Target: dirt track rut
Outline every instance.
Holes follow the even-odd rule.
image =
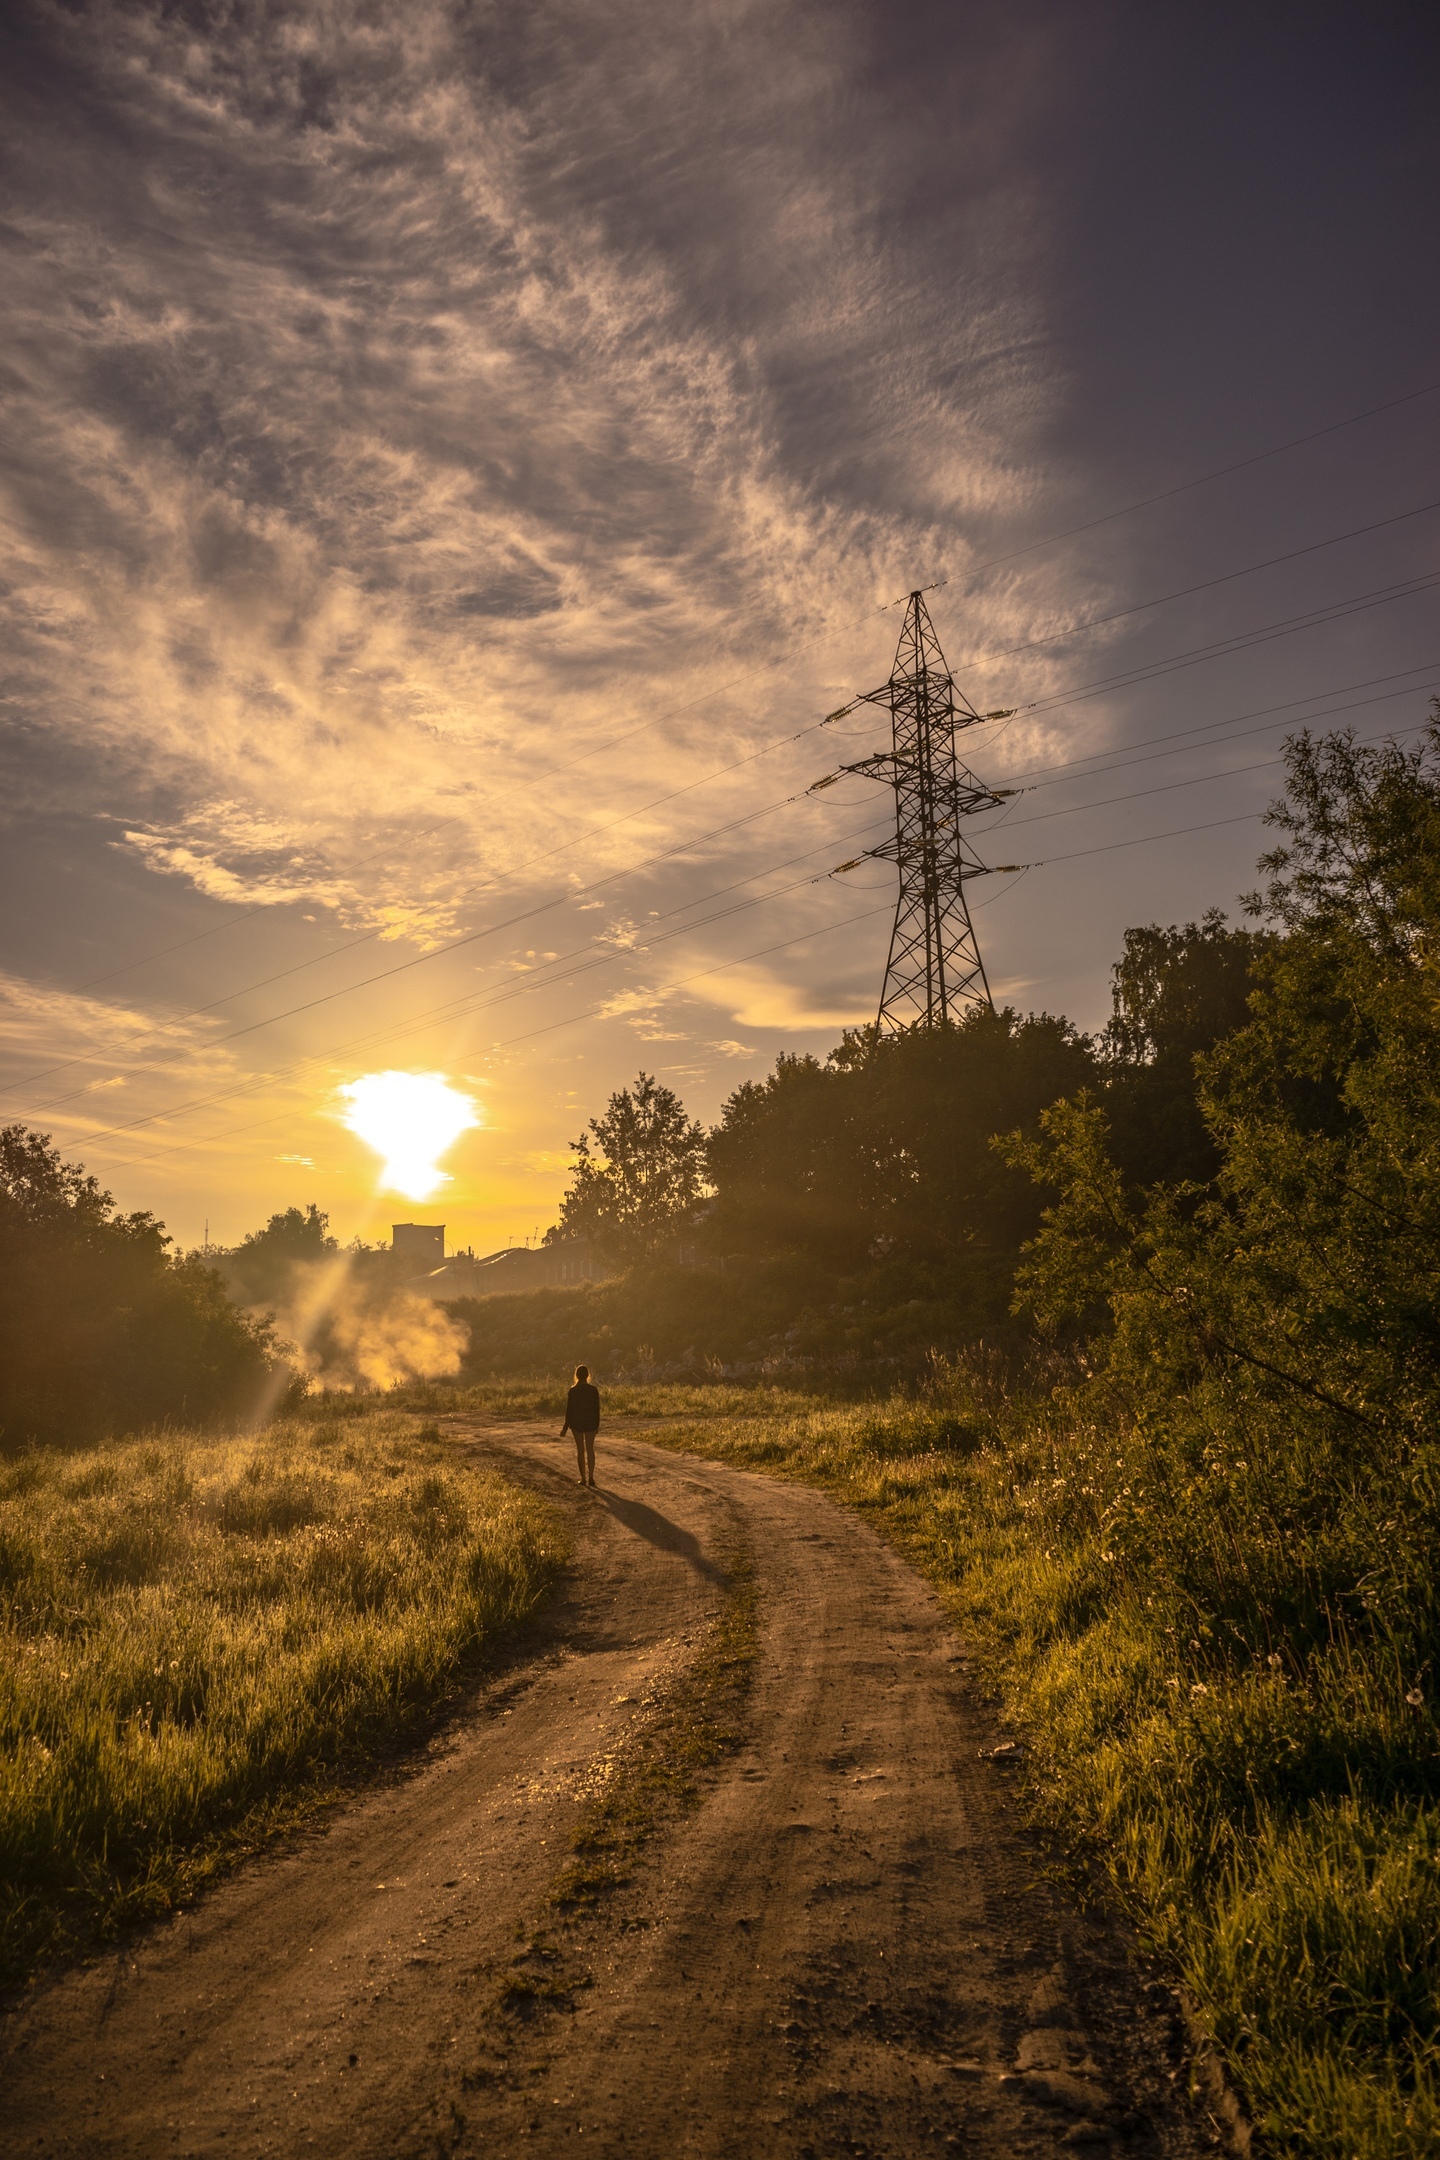
[[[455,1424],[456,1443],[497,1461],[562,1505],[575,1528],[569,1583],[544,1620],[419,1760],[224,1884],[187,1914],[44,1986],[6,2022],[0,2152],[17,2155],[342,2155],[358,2160],[510,2151],[822,2160],[829,2155],[1096,2153],[1190,2156],[1216,2144],[1205,2110],[1185,2102],[1171,1998],[1141,1979],[1117,1938],[1039,1878],[1036,1853],[1012,1820],[1008,1770],[986,1753],[1001,1737],[965,1682],[961,1652],[932,1593],[867,1526],[816,1492],[604,1433],[594,1494],[573,1485],[571,1453],[535,1428]],[[580,1807],[644,1701],[692,1659],[725,1592],[725,1565],[739,1540],[759,1583],[758,1652],[741,1743],[709,1777],[702,1802],[655,1837],[635,1878],[588,1916],[557,1923],[547,1902]],[[542,1921],[589,1984],[501,2012],[496,1987]]]

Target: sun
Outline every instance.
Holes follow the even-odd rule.
[[[438,1162],[463,1132],[480,1124],[474,1102],[437,1073],[416,1074],[393,1070],[365,1075],[338,1090],[348,1103],[343,1122],[382,1158],[381,1185],[414,1200],[428,1199],[451,1179]]]

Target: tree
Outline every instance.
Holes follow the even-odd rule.
[[[1393,1669],[1424,1669],[1440,1650],[1432,1565],[1440,1507],[1440,1090],[1440,711],[1419,748],[1358,746],[1350,734],[1287,743],[1288,797],[1268,814],[1286,841],[1261,862],[1270,882],[1246,904],[1276,931],[1256,957],[1247,1023],[1198,1060],[1200,1107],[1220,1165],[1213,1193],[1128,1190],[1108,1151],[1104,1114],[1096,1102],[1070,1102],[1048,1112],[1039,1144],[1013,1138],[1004,1153],[1060,1192],[1021,1270],[1019,1300],[1047,1324],[1075,1323],[1100,1301],[1109,1329],[1093,1346],[1086,1428],[1143,1435],[1147,1508],[1126,1533],[1148,1590],[1164,1578],[1243,1647],[1283,1634],[1309,1654],[1343,1661],[1348,1630],[1394,1631]],[[1369,1533],[1384,1517],[1383,1555]]]
[[[271,1331],[234,1311],[219,1275],[196,1259],[173,1259],[163,1226],[149,1213],[120,1214],[92,1175],[62,1160],[47,1136],[16,1125],[0,1130],[0,1433],[7,1448],[34,1441],[77,1440],[173,1420],[193,1423],[245,1414],[280,1361]]]
[[[263,1229],[247,1234],[240,1244],[222,1257],[219,1268],[239,1301],[252,1306],[285,1298],[291,1290],[296,1267],[327,1259],[338,1252],[338,1240],[329,1234],[328,1215],[311,1202],[304,1211],[295,1205],[272,1215]]]
[[[839,1251],[854,1242],[854,1194],[840,1166],[848,1155],[846,1090],[833,1058],[824,1066],[814,1055],[780,1054],[772,1074],[761,1081],[745,1081],[724,1104],[721,1121],[707,1139],[707,1171],[716,1199],[706,1227],[707,1240],[725,1255]]]
[[[570,1145],[575,1156],[569,1189],[562,1200],[559,1223],[547,1233],[547,1242],[583,1237],[620,1261],[635,1261],[655,1254],[665,1241],[692,1221],[705,1184],[705,1138],[700,1124],[689,1121],[677,1095],[641,1070],[634,1088],[612,1094],[604,1117],[590,1120],[587,1131]]]
[[[1113,1016],[1099,1043],[1106,1066],[1106,1104],[1116,1157],[1132,1184],[1208,1182],[1218,1169],[1218,1155],[1202,1116],[1197,1093],[1196,1060],[1247,1023],[1255,964],[1274,938],[1270,933],[1228,928],[1222,911],[1210,909],[1198,925],[1137,927],[1126,931],[1124,955],[1112,971]]]
[[[988,1142],[1018,1115],[1032,1121],[1042,1107],[1096,1078],[1090,1048],[1067,1022],[1044,1015],[1021,1015],[977,1010],[956,1026],[880,1038],[871,1030],[848,1033],[823,1067],[812,1057],[782,1057],[766,1081],[744,1083],[727,1102],[707,1151],[716,1200],[706,1235],[726,1253],[802,1252],[838,1271],[885,1259],[941,1267],[982,1254],[1013,1256],[1038,1223],[1039,1204],[1026,1179],[998,1162]]]

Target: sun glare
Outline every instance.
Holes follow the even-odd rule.
[[[348,1103],[343,1122],[382,1158],[381,1184],[417,1201],[428,1199],[450,1180],[438,1161],[462,1133],[480,1123],[473,1101],[438,1074],[416,1074],[393,1070],[365,1075],[338,1090]]]

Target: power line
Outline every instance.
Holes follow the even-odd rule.
[[[82,1137],[80,1144],[88,1146],[168,1117],[183,1115],[190,1111],[250,1093],[339,1054],[343,1050],[384,1041],[392,1041],[423,1032],[447,1019],[458,1018],[463,1011],[489,1008],[533,989],[552,988],[567,977],[550,974],[545,980],[510,986],[499,992],[478,992],[457,1000],[450,1000],[422,1015],[387,1027],[307,1057],[281,1073],[264,1075],[208,1097],[195,1099],[123,1124]],[[1214,820],[1203,821],[1161,833],[1105,843],[1022,866],[1021,875],[1029,871],[1132,847],[1263,819],[1267,812],[1257,811]],[[759,952],[726,960],[657,988],[657,996],[735,966],[740,966],[815,936],[825,935],[834,929],[890,912],[888,903],[878,909],[870,910],[818,930],[807,930]],[[731,908],[687,924],[683,924],[642,946],[622,948],[610,954],[597,956],[577,972],[589,972],[591,968],[626,956],[633,950],[648,950],[652,946],[706,927],[711,922],[743,910]],[[176,1149],[212,1145],[290,1114],[287,1109],[226,1135],[213,1135],[201,1141],[171,1143],[169,1147],[153,1151],[148,1157],[126,1159],[137,1166],[155,1160]],[[547,1033],[603,1011],[604,1007],[592,1007],[587,1011],[498,1042],[490,1047],[497,1049]],[[742,907],[765,904],[803,886],[820,882],[819,878],[798,879],[775,892],[760,895]],[[1069,815],[1081,810],[1111,806],[1107,803],[1073,806],[1069,809],[1045,815]],[[1229,777],[1221,774],[1196,776],[1194,780],[1175,784],[1180,785],[1198,784],[1202,780]],[[708,897],[714,898],[751,880],[742,880],[728,888],[723,888]],[[687,907],[703,903],[689,902],[669,912],[684,913]],[[1157,789],[1138,791],[1136,795],[1167,791]],[[1137,798],[1128,796],[1112,799],[1118,802]],[[818,848],[810,851],[811,856],[824,851]],[[1282,761],[1272,760],[1266,763],[1271,767]],[[1264,769],[1260,766],[1242,769],[1248,771]],[[575,955],[559,956],[566,962]],[[1019,820],[1017,823],[1038,822],[1038,820]],[[768,870],[756,876],[773,874]],[[1375,736],[1364,740],[1384,739]],[[782,864],[771,868],[787,867]]]
[[[105,1129],[92,1137],[102,1137],[128,1131],[162,1118],[176,1116],[248,1093],[347,1050],[391,1038],[394,1034],[408,1032],[412,1026],[437,1024],[442,1017],[456,1017],[462,1010],[487,1008],[533,989],[552,988],[567,979],[562,973],[541,981],[510,984],[500,989],[469,992],[457,999],[447,999],[413,1022],[393,1023],[381,1029],[305,1057],[279,1074],[269,1074],[241,1082],[211,1095],[190,1100]],[[648,950],[650,946],[705,928],[712,923],[805,886],[821,882],[825,874],[798,879],[775,892],[756,896],[753,900],[679,926],[636,946],[618,947],[600,955],[572,973],[585,972],[592,966],[611,964],[637,950]],[[832,838],[803,855],[765,869],[699,900],[688,901],[667,913],[678,914],[736,889],[813,855],[830,852],[845,840],[873,830],[880,820],[872,819],[836,840]],[[32,1115],[40,1115],[90,1091],[85,1089],[37,1106]],[[565,964],[589,951],[589,947],[576,948],[572,954],[556,957],[556,964]],[[204,1049],[219,1047],[219,1043],[208,1043]]]
[[[973,668],[1040,648],[1185,597],[1193,595],[1328,548],[1440,509],[1440,501],[1434,501],[1328,538],[1112,612],[1083,620],[1066,628],[1016,646],[971,657],[959,664],[963,668]]]
[[[1198,723],[1192,727],[1174,730],[1129,744],[1120,744],[1047,766],[1026,768],[1007,776],[1009,780],[1044,785],[1053,784],[1045,775],[1063,774],[1080,765],[1114,757],[1121,752],[1148,750],[1155,743],[1179,742],[1186,736],[1216,733],[1271,714],[1288,712],[1322,698],[1342,696],[1353,690],[1368,689],[1379,683],[1396,681],[1402,675],[1422,674],[1440,665],[1438,658],[1407,668],[1310,694],[1214,722]],[[1306,716],[1303,725],[1378,702],[1428,691],[1428,684],[1411,684],[1403,688]],[[1178,749],[1156,753],[1160,755],[1181,754]],[[1122,762],[1139,762],[1127,757]],[[1270,725],[1291,724],[1276,721]],[[1101,769],[1116,769],[1108,764]],[[1191,745],[1197,748],[1211,745]]]
[[[1213,482],[1436,393],[1440,388],[1439,382],[1388,401],[1162,491],[979,564],[968,566],[962,574],[971,581],[983,572]],[[564,771],[600,752],[696,707],[781,663],[790,654],[864,623],[871,613],[883,613],[906,603],[903,597],[788,649],[786,653],[745,672],[701,698],[658,715],[559,766],[549,768],[540,778]],[[936,591],[948,581],[940,580],[922,590]]]
[[[284,903],[261,902],[221,922],[115,969],[77,985],[70,994],[80,995],[89,990],[216,935],[221,932],[269,911],[271,906]],[[414,840],[429,838],[449,824],[462,822],[457,812],[418,832],[407,844],[413,844]],[[390,851],[387,846],[361,858],[354,868],[362,869]]]
[[[1263,819],[1267,812],[1257,811],[1175,829],[1163,833],[1143,836],[1113,842],[1047,859],[1027,866],[1032,870],[1039,869],[1086,857],[1219,828],[1245,822],[1256,822]]]
[[[1384,587],[1331,604],[1325,609],[1313,611],[1299,617],[1285,618],[1234,638],[1190,650],[1120,676],[1105,678],[1067,690],[1059,690],[1020,709],[1029,712],[1042,712],[1063,709],[1066,705],[1084,701],[1111,688],[1132,686],[1227,653],[1320,626],[1328,621],[1428,589],[1440,581],[1440,576],[1422,580],[1408,580],[1395,587]],[[573,888],[529,909],[423,954],[417,955],[391,969],[254,1023],[219,1039],[211,1048],[287,1019],[399,973],[445,955],[483,938],[513,927],[565,902],[647,867],[688,846],[699,845],[707,838],[718,837],[776,809],[787,807],[807,791],[801,790],[775,804],[741,819],[731,821],[711,832],[645,859],[640,865],[609,874],[589,887]],[[708,779],[717,777],[746,763],[752,763],[768,749],[798,740],[830,723],[822,721],[773,742],[751,756],[655,801],[597,830],[608,831],[651,808],[707,784]],[[6,1091],[13,1092],[81,1060],[72,1059],[31,1076],[25,1081],[7,1084]],[[232,994],[237,997],[249,993],[242,989]],[[330,955],[320,955],[314,964]],[[546,858],[534,857],[530,863]]]
[[[541,913],[572,900],[578,900],[626,877],[638,874],[647,868],[753,823],[804,798],[806,790],[800,789],[786,797],[697,835],[692,835],[635,863],[609,873],[585,886],[573,887],[555,895],[532,913]],[[219,1005],[249,994],[307,966],[318,965],[357,945],[372,941],[380,933],[375,932],[348,945],[334,948],[276,976],[245,985],[208,1005],[177,1016],[175,1024],[197,1017]],[[0,1092],[15,1092],[86,1060],[82,1056],[76,1056],[14,1082],[4,1084]],[[478,937],[488,935],[494,930],[513,927],[515,922],[530,918],[519,917],[488,927],[474,934]],[[455,949],[455,945],[447,945],[429,953],[418,956],[419,960],[433,958]]]
[[[1203,752],[1241,742],[1283,726],[1309,726],[1399,698],[1431,694],[1431,685],[1419,684],[1362,700],[1334,706],[1287,721],[1272,721],[1260,728],[1228,733],[1215,741],[1200,743],[1181,742],[1169,748],[1150,750],[1135,756],[1119,756],[1087,773],[1074,772],[1069,765],[1037,769],[1048,777],[1030,779],[1014,793],[1027,794],[1082,778],[1103,777],[1146,763]],[[1192,776],[1194,781],[1223,777],[1237,768],[1222,768],[1215,773]]]
[[[749,954],[734,957],[656,987],[653,995],[659,997],[733,967],[743,966],[813,938],[824,936],[891,911],[888,904],[882,907],[865,910],[822,928],[803,931],[795,936]],[[491,1053],[597,1016],[604,1011],[603,1004],[489,1045]],[[149,1156],[132,1160],[142,1165],[161,1159],[164,1154],[182,1149],[215,1145],[219,1139],[239,1137],[239,1132],[253,1130],[291,1114],[288,1110],[276,1113],[245,1128],[193,1142],[175,1142]],[[84,1138],[80,1144],[89,1146],[127,1128],[119,1126]]]
[[[1003,564],[1216,481],[1343,430],[1435,394],[1440,388],[1439,382],[1392,399],[1172,487],[1035,541],[966,569],[970,579]],[[546,769],[537,778],[543,780],[687,711],[692,710],[772,667],[787,656],[782,654],[730,680],[700,697],[651,717],[562,765]],[[76,995],[202,941],[266,911],[269,903],[262,903],[219,923],[76,986]],[[906,595],[820,633],[787,651],[802,650],[863,623],[871,616],[905,604]],[[416,837],[425,838],[449,824],[462,821],[457,813],[425,829]],[[354,867],[363,868],[388,850],[381,848]],[[942,579],[922,589],[929,591],[940,589],[947,581]]]
[[[1188,826],[1171,831],[1112,842],[1031,863],[1025,868],[1034,870],[1096,854],[1104,853],[1244,822],[1263,820],[1269,814],[1267,809]],[[1133,795],[1111,798],[1102,803],[1079,805],[1046,816],[1062,816],[1136,799],[1141,795],[1168,791],[1163,788],[1138,791]],[[1196,776],[1190,780],[1172,784],[1177,787],[1232,777],[1229,773]],[[1261,765],[1239,769],[1246,773],[1274,767],[1283,763],[1283,759],[1272,759]],[[1393,733],[1383,732],[1369,737],[1356,738],[1362,743],[1395,739]],[[1015,830],[1024,824],[1041,820],[1017,820],[1006,830]],[[1398,731],[1399,737],[1420,732],[1417,727]]]
[[[1116,611],[1111,616],[1101,617],[1071,627],[1070,630],[1055,633],[1046,638],[1008,649],[1004,652],[984,656],[967,664],[974,666],[982,664],[987,659],[1010,657],[1055,642],[1066,636],[1163,604],[1167,600],[1210,588],[1212,586],[1232,581],[1274,565],[1440,507],[1440,503],[1421,506],[1417,509],[1362,527],[1279,557],[1269,559],[1170,595],[1160,596],[1157,599],[1138,604],[1134,608]],[[524,860],[508,874],[511,880],[528,868],[586,840],[598,838],[648,812],[748,765],[768,754],[770,751],[802,739],[830,723],[828,720],[812,723],[809,727],[772,740],[746,756],[703,776],[699,780],[686,784],[686,786],[643,804],[635,809],[596,827],[588,828],[586,831],[547,849],[541,854]],[[332,949],[221,997],[181,1017],[191,1018],[378,939],[384,935],[383,925]],[[1078,701],[1078,696],[1096,692],[1105,687],[1124,687],[1128,682],[1152,679],[1155,675],[1171,671],[1171,664],[1163,661],[1138,671],[1128,671],[1121,677],[1112,678],[1094,686],[1087,686],[1073,697],[1066,693],[1049,693],[1045,699],[1033,701],[1019,710],[1027,712],[1056,709],[1058,703]],[[264,912],[264,906],[253,907],[231,921],[195,934],[192,938],[179,941],[175,945],[163,949],[136,962],[128,963],[125,967],[110,971],[106,975],[94,978],[79,986],[73,994],[80,994],[86,989],[117,978],[151,961],[165,956],[218,933],[221,929],[229,928],[235,922],[253,918],[255,915]],[[1210,647],[1199,648],[1193,654],[1181,656],[1181,662],[1191,662],[1220,653],[1223,649],[1243,649],[1250,642],[1263,642],[1261,633],[1243,633],[1238,639],[1222,640]],[[82,1061],[78,1059],[70,1059],[45,1069],[38,1075],[32,1075],[26,1081],[4,1084],[4,1092],[14,1092],[17,1088],[33,1084],[34,1080],[62,1070],[68,1065]],[[1305,618],[1290,618],[1286,620],[1298,627],[1317,623],[1329,616],[1331,609],[1313,611]],[[458,813],[427,829],[422,838],[444,828],[450,823],[460,822]],[[1379,597],[1403,597],[1401,587],[1379,588]],[[1427,589],[1429,583],[1435,582],[1433,579],[1420,583],[1415,580],[1403,581],[1406,589]],[[1345,612],[1355,611],[1347,600],[1332,604],[1332,609]],[[374,854],[363,859],[357,867],[363,867],[365,863],[376,860],[388,850],[377,850]],[[657,722],[646,722],[628,733],[637,733],[670,715],[657,716]],[[899,601],[886,604],[879,610],[867,611],[867,616],[856,620],[866,620],[870,612],[885,613]],[[455,941],[436,949],[440,953],[455,949],[456,944],[464,941]],[[706,701],[703,699],[691,701],[691,705],[672,709],[676,712],[692,709],[692,706]],[[626,738],[624,736],[613,738],[609,745],[603,745],[600,749]],[[922,589],[929,591],[939,588],[933,585]],[[1368,604],[1372,596],[1360,596]],[[496,889],[495,881],[491,881],[491,889]],[[418,958],[424,959],[435,955],[423,955]],[[763,669],[752,670],[753,673],[763,672]],[[332,993],[332,995],[343,995],[344,992]],[[256,1023],[265,1026],[268,1022]],[[381,978],[370,978],[373,981]],[[598,753],[583,753],[589,755]]]
[[[1033,542],[967,569],[966,576],[972,579],[991,569],[1160,503],[1246,469],[1374,417],[1435,394],[1440,388],[1440,382],[1399,397],[1223,467]]]
[[[1440,581],[1440,573],[1430,573],[1349,597],[1338,602],[1194,648],[1160,661],[1141,665],[1092,682],[1049,693],[1017,709],[1021,713],[1049,712],[1114,690],[1132,687],[1204,662],[1319,627],[1434,588]]]
[[[1074,815],[1196,785],[1211,784],[1265,770],[1273,770],[1284,763],[1283,757],[1273,757],[1242,768],[1228,768],[1223,771],[1197,775],[1089,803],[1068,805],[1055,810],[1007,820],[1004,829],[1007,835],[1036,823]]]
[[[696,698],[652,717],[559,765],[545,769],[531,785],[572,769],[578,764],[673,718],[695,709],[743,683],[780,665],[796,654],[869,621],[873,615],[886,613],[906,605],[908,594],[866,612],[862,615],[790,644],[780,653]],[[943,579],[922,589],[928,592],[940,589],[949,581]]]
[[[1104,843],[1023,866],[1025,872],[1161,841],[1263,820],[1266,811],[1255,811],[1170,829],[1163,832]],[[732,967],[742,966],[813,937],[818,937],[862,921],[890,914],[891,906],[887,904],[862,912],[819,930],[806,930],[789,939],[747,955],[735,957],[657,987],[653,995],[661,996]],[[236,1095],[253,1091],[287,1074],[263,1076],[225,1094],[178,1106],[127,1126],[107,1128],[98,1133],[82,1136],[78,1144],[89,1147],[125,1131],[135,1129],[136,1124],[154,1122],[156,1118],[183,1114],[187,1109],[207,1106],[211,1102],[229,1099]],[[223,1139],[235,1138],[292,1114],[287,1108],[225,1135],[213,1135],[193,1142],[177,1141],[142,1158],[121,1158],[133,1166],[145,1166],[172,1152],[216,1145]],[[605,1010],[602,1005],[491,1044],[490,1050],[503,1049],[600,1014]],[[437,1024],[441,1016],[455,1017],[459,1015],[448,1008],[441,1008],[434,1014],[381,1031],[376,1035],[356,1040],[369,1042],[399,1039]],[[289,1070],[296,1071],[356,1045],[346,1044],[314,1055]],[[698,924],[686,927],[704,927]]]
[[[1276,636],[1295,634],[1302,629],[1320,626],[1325,622],[1420,590],[1425,590],[1440,580],[1431,577],[1422,580],[1410,579],[1392,587],[1383,587],[1369,593],[1349,597],[1320,610],[1313,610],[1300,617],[1284,618],[1277,624],[1263,625],[1257,629],[1148,665],[1142,669],[1128,671],[1122,676],[1107,678],[1071,690],[1053,692],[1021,709],[1036,712],[1059,709],[1065,704],[1079,702],[1108,688],[1130,686],[1137,682],[1151,680],[1184,666],[1198,664],[1201,660],[1231,651],[1248,649],[1250,645],[1265,642]],[[619,872],[609,873],[605,879],[594,881],[590,887],[573,888],[531,908],[455,940],[424,954],[417,955],[391,969],[381,971],[356,983],[306,1001],[294,1007],[234,1030],[206,1047],[216,1047],[330,1002],[420,965],[431,959],[442,957],[480,939],[509,929],[573,898],[577,898],[623,876],[632,874],[689,846],[701,844],[700,839],[679,843],[672,849],[660,851],[640,864]],[[829,724],[828,718],[775,740],[756,751],[691,783],[639,807],[604,825],[577,836],[577,840],[596,837],[654,809],[708,784],[713,780],[756,761],[770,750],[799,740]],[[256,984],[249,985],[184,1017],[195,1017],[203,1012],[268,985],[270,981],[280,980],[366,942],[373,942],[376,932],[321,955]],[[6,1092],[13,1092],[81,1060],[77,1057],[32,1075],[25,1081],[7,1084]],[[730,821],[707,837],[714,837],[728,830],[733,830],[761,815],[769,814],[768,810],[762,810],[746,818]],[[556,850],[547,850],[545,856],[532,857],[516,868],[522,870],[543,859],[548,859]],[[798,791],[769,808],[786,807],[805,791]]]

